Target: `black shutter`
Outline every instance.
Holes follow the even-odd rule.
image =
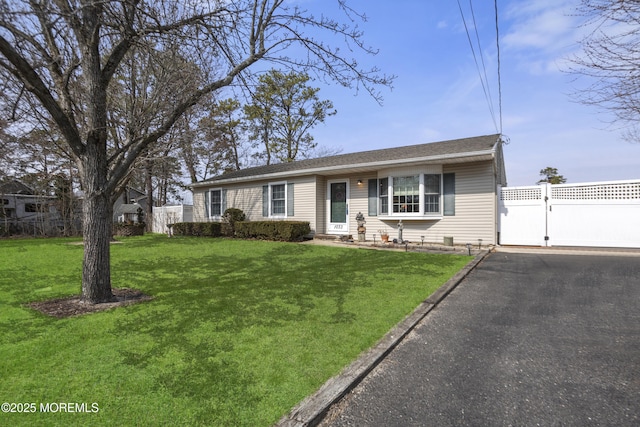
[[[455,173],[447,173],[443,175],[443,214],[446,216],[455,216]]]
[[[263,205],[262,210],[262,216],[264,217],[268,217],[270,209],[269,208],[269,188],[268,184],[263,186],[262,197],[262,201]]]
[[[294,215],[294,183],[288,183],[287,186],[287,217],[293,217]]]
[[[378,179],[368,179],[368,216],[377,216],[378,198]]]

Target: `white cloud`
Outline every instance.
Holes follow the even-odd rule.
[[[508,25],[501,42],[505,51],[513,56],[517,55],[520,62],[520,68],[528,69],[531,74],[541,74],[554,73],[560,71],[558,64],[563,62],[569,53],[575,50],[580,39],[580,20],[574,12],[575,6],[575,1],[549,0],[542,0],[538,1],[517,1],[511,4],[506,13],[503,21]]]

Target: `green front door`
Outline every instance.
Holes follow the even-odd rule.
[[[338,234],[347,234],[349,230],[348,223],[348,181],[330,181],[328,184],[328,224],[327,233]]]

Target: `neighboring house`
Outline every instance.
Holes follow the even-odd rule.
[[[0,184],[0,234],[32,234],[55,235],[71,228],[77,232],[81,231],[82,205],[83,196],[79,196],[73,210],[69,218],[64,218],[59,209],[61,203],[56,197],[38,195],[28,186],[17,180],[11,180]],[[145,212],[147,199],[143,192],[127,187],[113,205],[113,222],[138,222],[138,208]]]
[[[35,194],[34,190],[30,187],[17,180],[11,180],[0,184],[0,228],[2,228],[2,234],[8,233],[27,234],[48,234],[59,225],[60,217],[55,205],[56,198],[51,196],[44,196]]]
[[[227,207],[241,208],[250,220],[284,220],[309,221],[313,234],[348,235],[357,236],[356,216],[362,212],[366,221],[366,239],[371,241],[385,229],[393,240],[401,227],[403,239],[413,242],[428,242],[443,243],[445,237],[452,237],[455,243],[496,244],[498,232],[498,215],[497,188],[506,184],[501,135],[490,135],[440,142],[361,152],[250,168],[225,174],[192,185],[194,204],[194,221],[218,221]]]
[[[138,210],[141,209],[141,212],[146,213],[147,197],[145,193],[141,191],[128,187],[126,187],[122,194],[117,199],[113,206],[113,219],[114,223],[120,223],[129,222],[138,223]],[[147,220],[143,218],[143,222]]]

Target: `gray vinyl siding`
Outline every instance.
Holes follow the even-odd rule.
[[[368,216],[368,179],[377,179],[377,175],[375,174],[359,174],[350,180],[350,185],[349,222],[349,230],[354,239],[357,239],[357,230],[358,226],[355,218],[360,211],[365,216],[366,239],[372,240],[373,233],[376,233],[380,223],[375,216]],[[362,181],[361,185],[356,184],[358,180]]]
[[[211,188],[221,188],[226,189],[226,208],[240,208],[245,214],[248,221],[261,221],[270,219],[263,216],[262,205],[262,186],[274,182],[282,182],[293,183],[294,195],[294,216],[289,216],[285,219],[300,221],[309,221],[312,231],[316,230],[315,193],[315,176],[309,176],[277,181],[257,181],[249,183],[226,185],[219,185]],[[199,189],[194,192],[193,200],[194,206],[194,221],[206,222],[210,219],[205,218],[204,193],[210,189]]]
[[[421,241],[421,236],[425,236],[425,243],[443,243],[444,237],[453,237],[456,244],[462,244],[469,243],[478,244],[478,239],[482,239],[482,245],[496,244],[496,186],[492,161],[457,165],[443,165],[443,173],[455,173],[455,215],[429,220],[403,220],[403,239],[416,243]],[[398,238],[398,220],[392,219],[381,220],[376,216],[368,216],[368,204],[367,179],[374,179],[377,175],[363,175],[351,181],[350,226],[351,234],[356,238],[357,225],[354,219],[358,212],[362,212],[365,216],[367,233],[366,240],[373,240],[373,233],[379,241],[380,230],[386,230],[390,235],[390,239]],[[363,180],[363,186],[356,186],[357,179]]]
[[[257,183],[249,186],[245,184],[240,186],[228,186],[222,187],[227,189],[227,208],[234,208],[241,209],[245,214],[247,220],[252,221],[263,220],[262,213],[262,183]]]
[[[294,182],[295,196],[295,214],[293,218],[287,218],[298,221],[309,221],[312,233],[316,232],[318,225],[316,221],[315,199],[317,182],[315,176],[304,176],[289,180],[288,182]]]
[[[496,244],[496,184],[492,162],[485,162],[458,166],[444,166],[443,173],[455,173],[455,206],[456,210],[454,216],[446,216],[426,232],[432,241],[441,242],[444,236],[454,237],[454,242],[460,244],[470,243],[477,244],[480,238],[483,244]]]
[[[357,224],[354,217],[361,211],[365,217],[366,239],[372,242],[374,233],[379,242],[380,230],[386,230],[392,239],[398,237],[398,219],[382,218],[378,215],[369,217],[368,200],[368,180],[377,178],[384,175],[385,171],[369,171],[348,173],[343,176],[333,176],[327,177],[312,175],[269,181],[264,180],[224,185],[218,184],[210,188],[226,188],[227,206],[242,209],[250,220],[265,220],[262,214],[262,186],[272,182],[281,182],[294,183],[294,193],[295,215],[289,219],[309,222],[313,233],[326,234],[327,208],[327,181],[344,177],[349,183],[349,233],[357,240]],[[442,243],[445,237],[453,237],[456,244],[478,244],[478,239],[482,239],[482,245],[495,244],[497,231],[496,173],[501,174],[495,169],[493,161],[442,165],[442,173],[455,173],[455,215],[432,218],[403,220],[403,238],[415,243],[421,241],[421,236],[425,236],[425,243]],[[198,188],[194,193],[194,221],[206,221],[204,203],[204,189]],[[415,167],[415,171],[425,171],[432,166]],[[358,180],[362,181],[361,185],[356,184]]]
[[[199,188],[193,192],[193,222],[205,222],[208,220],[205,216],[205,212],[204,199],[205,199],[204,195],[205,191],[209,191],[208,189],[206,190]]]
[[[326,233],[326,212],[327,182],[326,178],[321,176],[316,176],[316,192],[315,196],[316,224],[317,224],[316,233],[321,234]]]

